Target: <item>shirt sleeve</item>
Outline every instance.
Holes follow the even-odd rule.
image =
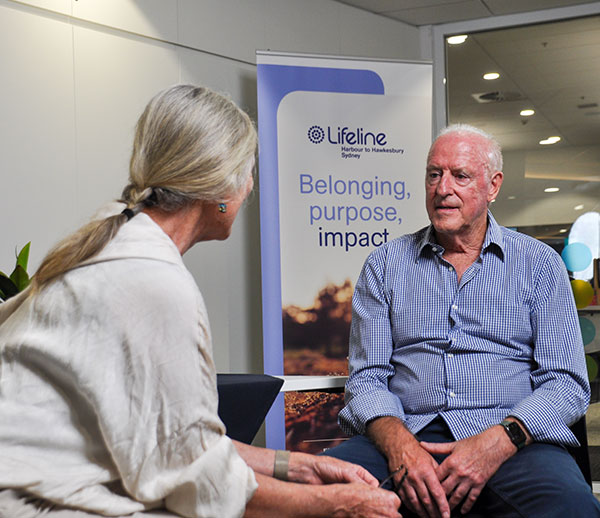
[[[353,297],[353,308],[349,352],[349,377],[345,390],[345,399],[346,405],[339,415],[340,426],[348,434],[364,434],[368,422],[378,417],[393,416],[403,419],[404,413],[400,399],[389,391],[388,381],[396,372],[390,362],[393,350],[393,343],[391,327],[389,302],[385,292],[385,256],[382,249],[378,249],[367,258],[356,285]]]
[[[206,309],[192,277],[182,266],[155,261],[130,259],[93,265],[94,282],[76,283],[87,290],[80,303],[81,318],[88,323],[81,338],[87,349],[78,356],[77,363],[85,396],[96,412],[99,428],[127,493],[140,502],[147,503],[163,500],[167,509],[186,517],[237,517],[242,515],[257,486],[253,472],[238,454],[217,414],[218,397]]]
[[[589,402],[590,392],[581,333],[572,291],[564,264],[559,255],[553,252],[544,260],[536,259],[538,269],[531,317],[534,366],[531,373],[532,394],[511,410],[510,414],[520,419],[525,425],[535,441],[567,444],[577,446],[578,442],[568,427],[585,414]]]

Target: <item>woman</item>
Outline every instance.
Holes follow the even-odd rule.
[[[192,277],[180,256],[198,241],[227,239],[239,208],[252,188],[256,134],[250,119],[229,100],[205,88],[179,84],[153,97],[138,122],[130,165],[130,182],[123,191],[122,204],[58,244],[41,263],[30,289],[0,306],[0,489],[0,517],[15,518],[43,515],[50,518],[98,516],[174,516],[224,518],[236,516],[315,516],[398,517],[399,498],[394,494],[377,488],[377,481],[361,468],[331,458],[292,453],[288,462],[280,460],[276,474],[296,484],[274,479],[275,452],[230,441],[217,414],[216,380],[206,308]]]

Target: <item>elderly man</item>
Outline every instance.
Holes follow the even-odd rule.
[[[479,129],[460,124],[445,129],[430,148],[426,172],[426,207],[432,225],[410,235],[405,235],[378,248],[367,259],[355,288],[350,346],[350,375],[346,388],[346,405],[340,414],[341,428],[355,436],[327,454],[360,463],[381,479],[393,473],[394,486],[403,500],[403,516],[449,517],[454,508],[459,514],[473,510],[490,517],[600,517],[600,507],[575,463],[562,445],[578,445],[568,426],[584,415],[590,397],[579,325],[566,270],[558,254],[541,242],[498,225],[488,210],[503,184],[502,157],[498,143]]]

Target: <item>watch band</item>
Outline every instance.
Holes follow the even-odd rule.
[[[514,421],[504,420],[500,423],[505,430],[508,436],[512,443],[516,446],[518,450],[522,449],[525,445],[527,440],[527,436],[518,423]]]
[[[277,450],[275,454],[274,467],[273,477],[280,480],[287,481],[288,479],[288,475],[290,451],[284,450]]]

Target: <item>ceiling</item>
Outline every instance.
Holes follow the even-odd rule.
[[[449,113],[450,119],[475,124],[495,135],[501,142],[505,150],[522,149],[540,149],[539,141],[553,135],[561,136],[560,147],[595,145],[600,143],[600,23],[600,16],[483,32],[472,34],[462,45],[447,45],[447,84]],[[492,81],[483,79],[483,73],[498,71],[500,78]],[[533,117],[519,117],[519,111],[525,108],[535,109]],[[497,101],[482,103],[475,98],[488,93]]]
[[[404,22],[415,26],[446,23],[483,18],[500,15],[514,14],[532,11],[589,3],[593,0],[338,0],[339,2],[350,5],[390,18]]]

